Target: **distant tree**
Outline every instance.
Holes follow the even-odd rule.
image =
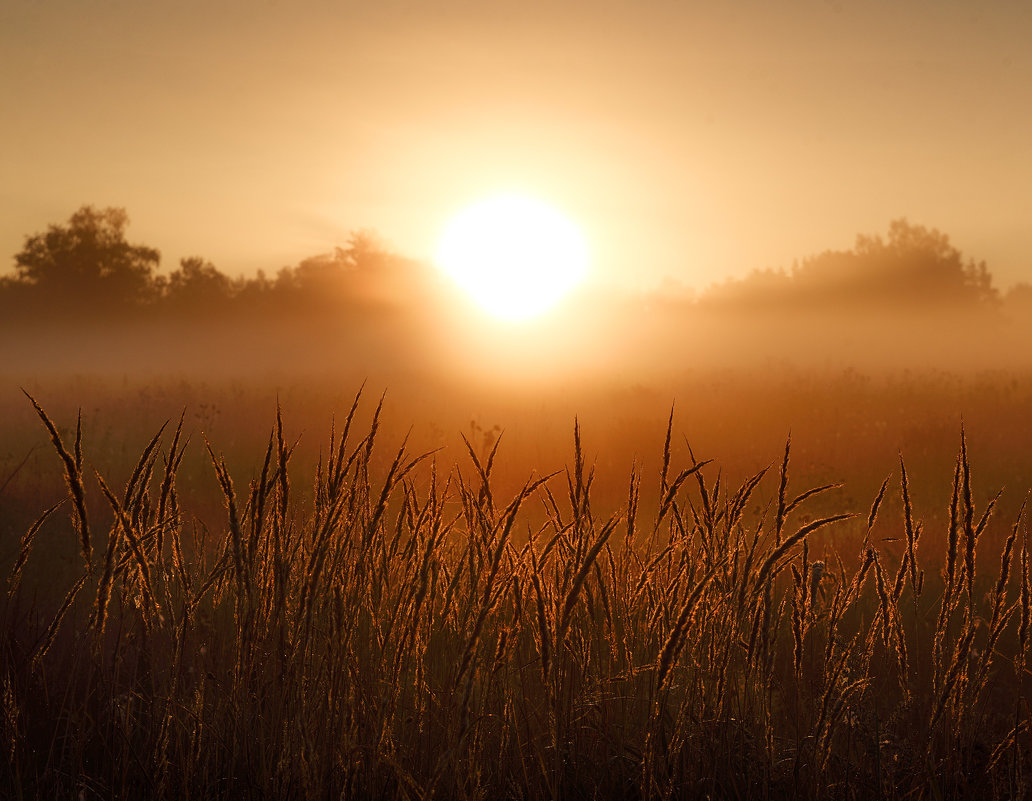
[[[66,225],[51,225],[46,232],[27,237],[23,249],[15,255],[16,282],[30,286],[49,300],[60,299],[85,308],[98,305],[114,305],[137,304],[154,299],[158,288],[153,274],[160,261],[160,251],[146,246],[130,244],[124,236],[129,217],[123,208],[109,208],[98,210],[88,205],[82,207],[72,215]]]
[[[795,293],[792,277],[782,269],[776,269],[753,269],[744,279],[729,279],[721,283],[710,287],[702,293],[699,299],[704,306],[750,309],[771,307],[776,308],[791,302]]]
[[[985,263],[965,258],[941,232],[898,219],[890,224],[888,238],[860,235],[851,251],[827,251],[794,266],[790,273],[769,270],[755,271],[744,279],[729,281],[707,292],[704,301],[723,306],[818,308],[832,310],[852,308],[878,308],[903,312],[937,308],[977,308],[994,305],[999,298]]]
[[[688,305],[696,300],[696,291],[682,280],[665,274],[657,289],[647,295],[646,300],[650,305],[655,304],[674,306]]]
[[[1020,282],[1009,289],[1003,299],[1003,305],[1005,309],[1015,315],[1027,320],[1032,320],[1032,284],[1025,282]]]
[[[807,260],[792,272],[797,292],[829,299],[837,299],[911,305],[972,305],[994,301],[997,295],[985,262],[966,260],[941,231],[908,223],[904,218],[891,221],[887,241],[878,236],[858,235],[854,251],[828,252]]]
[[[277,274],[277,283],[303,295],[319,298],[329,298],[339,294],[344,290],[346,276],[350,267],[342,260],[339,247],[333,252],[310,257],[303,260],[295,267],[282,270]]]
[[[230,278],[220,271],[211,263],[195,256],[181,259],[179,268],[168,276],[164,289],[165,298],[176,307],[200,309],[207,308],[226,303],[233,294],[233,283]]]
[[[370,311],[399,305],[412,296],[421,294],[417,284],[421,277],[412,262],[393,253],[371,231],[361,230],[350,233],[346,246],[339,246],[328,252],[307,258],[295,266],[280,269],[270,287],[280,307],[299,309],[322,309],[335,314],[344,309]]]
[[[267,311],[275,303],[274,282],[270,280],[264,270],[259,269],[254,277],[240,277],[232,280],[232,293],[234,305],[243,311]]]
[[[386,270],[398,265],[398,258],[388,250],[378,236],[374,232],[367,229],[361,229],[350,233],[347,242],[347,248],[337,247],[335,253],[338,261],[353,271],[369,273]]]

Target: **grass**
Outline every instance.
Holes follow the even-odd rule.
[[[615,512],[597,512],[595,476],[575,424],[571,464],[558,474],[529,476],[513,493],[500,490],[494,475],[506,439],[467,444],[468,460],[443,466],[434,452],[381,451],[382,398],[367,424],[358,424],[361,392],[309,475],[298,477],[291,463],[295,450],[279,412],[249,483],[236,482],[216,443],[204,443],[225,511],[218,520],[194,518],[176,482],[187,441],[182,418],[162,426],[143,450],[122,489],[85,467],[81,424],[71,436],[32,401],[65,474],[68,501],[45,509],[19,541],[0,603],[0,794],[10,797],[537,799],[794,798],[1026,798],[1031,793],[1028,530],[1024,510],[1011,522],[1001,551],[985,553],[984,540],[997,500],[976,509],[968,445],[962,433],[951,486],[943,486],[944,526],[927,530],[915,516],[905,461],[864,508],[825,511],[830,484],[799,488],[792,481],[792,440],[770,466],[732,487],[714,464],[678,447],[670,414],[655,497],[642,497],[643,471],[632,465],[623,503],[603,499]],[[58,570],[56,554],[38,548],[39,532],[57,521],[65,525],[72,567]],[[828,551],[823,538],[842,529],[855,534],[853,552]],[[919,543],[940,540],[943,564],[923,564]],[[880,519],[895,496],[900,519]]]

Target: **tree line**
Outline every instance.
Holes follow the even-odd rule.
[[[87,205],[74,212],[65,224],[52,224],[43,232],[27,236],[23,247],[14,257],[14,273],[0,277],[0,306],[10,318],[45,311],[75,316],[130,315],[135,311],[176,314],[205,314],[231,311],[308,312],[320,308],[378,309],[402,301],[403,295],[395,290],[400,282],[419,282],[416,263],[390,252],[368,231],[353,231],[345,245],[278,270],[272,277],[263,271],[249,277],[230,277],[200,255],[181,259],[177,268],[167,275],[159,272],[161,257],[159,249],[127,240],[128,215],[123,208],[97,208]]]
[[[964,257],[943,232],[897,219],[890,223],[887,239],[877,235],[859,235],[852,250],[829,250],[796,263],[791,270],[773,269],[755,270],[743,278],[729,280],[711,288],[699,298],[704,305],[719,308],[801,310],[826,308],[836,310],[877,310],[901,313],[925,309],[940,310],[991,309],[999,307],[1002,301],[1023,297],[1028,285],[1020,285],[1003,296],[995,286],[986,262]]]
[[[14,273],[0,277],[0,309],[8,320],[53,312],[74,317],[131,316],[133,311],[173,315],[260,314],[362,313],[426,305],[435,293],[431,269],[388,251],[371,232],[354,231],[343,246],[280,269],[271,276],[262,271],[251,277],[230,277],[199,255],[181,259],[177,268],[167,275],[160,273],[160,250],[126,240],[129,218],[124,208],[97,208],[87,205],[74,212],[65,224],[51,224],[45,231],[27,236],[22,250],[14,256]],[[1020,284],[1001,296],[985,262],[967,258],[939,231],[898,219],[890,224],[887,237],[860,235],[851,251],[826,251],[785,269],[764,269],[710,287],[697,294],[662,290],[666,304],[681,308],[789,312],[811,309],[879,310],[904,313],[924,309],[996,309],[1003,305],[1032,312],[1032,285]]]

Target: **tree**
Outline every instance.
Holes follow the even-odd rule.
[[[1032,284],[1025,282],[1020,282],[1009,289],[1003,299],[1003,307],[1016,318],[1026,320],[1032,320]]]
[[[209,308],[213,306],[226,303],[232,295],[233,286],[230,278],[218,270],[213,264],[195,256],[181,259],[179,268],[169,276],[165,285],[165,296],[174,305],[187,308]]]
[[[27,237],[22,251],[15,255],[16,281],[33,287],[48,300],[60,300],[88,308],[96,306],[138,304],[154,299],[158,286],[154,279],[154,272],[160,261],[160,251],[146,246],[130,244],[124,236],[129,217],[123,208],[107,208],[98,210],[87,204],[73,214],[66,225],[51,225],[46,232]]]
[[[384,245],[374,231],[366,229],[360,229],[350,233],[347,242],[347,248],[338,247],[335,249],[336,259],[350,270],[368,273],[381,272],[396,265],[399,260]]]
[[[858,235],[854,251],[825,253],[806,261],[792,273],[799,293],[815,296],[820,300],[866,302],[906,306],[973,306],[994,301],[997,295],[985,262],[965,261],[961,252],[950,243],[948,236],[937,230],[911,224],[904,219],[891,221],[887,241],[878,236]]]
[[[336,313],[342,310],[380,310],[390,307],[396,308],[426,294],[425,277],[415,263],[390,251],[375,234],[366,229],[350,233],[345,247],[337,246],[331,251],[306,258],[295,266],[280,269],[271,285],[271,292],[283,308],[323,309]]]
[[[705,301],[727,307],[786,309],[860,310],[865,311],[881,310],[905,313],[920,311],[988,308],[997,302],[997,293],[985,263],[964,258],[943,233],[899,219],[890,223],[888,237],[859,235],[853,249],[848,251],[827,251],[796,265],[791,271],[755,271],[743,279],[730,281],[707,292]]]

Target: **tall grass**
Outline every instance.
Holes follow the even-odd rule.
[[[382,399],[364,431],[356,423],[360,392],[339,431],[332,431],[312,481],[311,503],[298,500],[290,467],[292,448],[278,409],[263,461],[246,485],[234,479],[215,444],[205,443],[226,512],[221,522],[192,520],[175,478],[188,442],[181,420],[169,440],[163,425],[144,450],[122,492],[85,468],[81,426],[70,451],[42,407],[32,401],[66,473],[71,511],[69,538],[83,555],[68,586],[56,586],[36,536],[61,505],[46,509],[18,543],[0,609],[0,793],[5,797],[540,799],[625,798],[1027,798],[1032,791],[1028,662],[1030,606],[1027,522],[1019,515],[998,557],[978,550],[996,502],[976,510],[966,440],[962,436],[949,504],[948,530],[928,533],[914,516],[903,457],[898,478],[885,481],[869,508],[811,518],[809,502],[835,485],[796,490],[791,482],[791,440],[776,463],[734,488],[687,447],[679,454],[668,422],[657,498],[641,499],[641,468],[632,466],[624,508],[611,515],[597,513],[579,426],[574,427],[572,465],[561,474],[531,477],[512,497],[500,497],[491,479],[502,440],[485,453],[467,443],[470,463],[444,468],[432,454],[399,449],[379,459]],[[897,484],[904,516],[891,524],[905,547],[894,557],[873,534],[891,484]],[[858,553],[837,553],[821,539],[847,526],[864,536]],[[937,535],[946,545],[946,563],[930,571],[920,564],[920,544]],[[95,480],[108,506],[87,510],[85,485]],[[770,486],[772,501],[756,511],[761,488]]]

